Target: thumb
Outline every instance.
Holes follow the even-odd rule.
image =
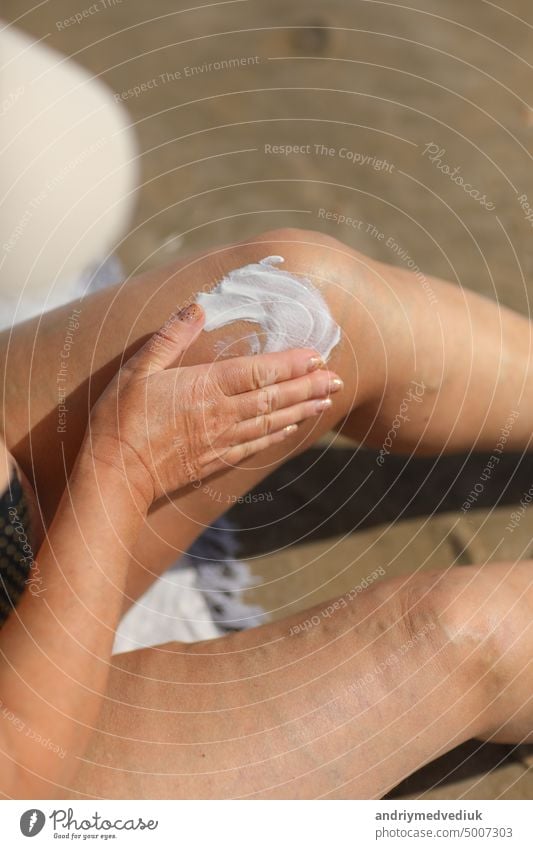
[[[161,371],[173,365],[199,335],[205,323],[205,313],[199,305],[194,303],[176,313],[172,314],[164,324],[127,363],[128,368],[141,373],[152,373],[156,371]]]

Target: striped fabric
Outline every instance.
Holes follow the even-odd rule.
[[[18,476],[14,473],[8,487],[0,497],[0,628],[2,626],[13,608],[18,602],[26,586],[33,559],[29,538],[29,516],[26,502]]]

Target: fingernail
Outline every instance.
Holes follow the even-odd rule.
[[[201,318],[203,313],[201,307],[194,303],[183,309],[177,313],[177,319],[183,322],[188,323],[194,323],[198,322]]]
[[[286,426],[283,430],[285,434],[287,436],[297,431],[299,425],[295,424],[291,424],[291,425]]]
[[[323,368],[325,364],[322,358],[318,356],[314,356],[309,359],[308,364],[308,372],[311,372],[320,368]]]
[[[335,392],[340,390],[344,387],[344,383],[343,382],[340,378],[336,377],[331,380],[329,385],[330,391]]]
[[[325,399],[319,400],[316,404],[315,408],[317,412],[320,412],[325,410],[331,407],[333,402],[332,402],[331,398],[327,398]]]

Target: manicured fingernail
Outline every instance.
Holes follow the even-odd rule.
[[[287,436],[297,431],[299,425],[295,424],[291,424],[291,425],[286,426],[283,430],[285,434]]]
[[[331,398],[328,398],[317,401],[315,406],[316,412],[321,412],[331,407],[333,402],[332,402]]]
[[[331,392],[335,392],[340,390],[344,387],[344,383],[343,382],[340,378],[336,377],[330,381],[329,387]]]
[[[183,309],[177,313],[177,318],[181,321],[187,323],[194,323],[198,322],[201,318],[203,313],[201,307],[194,303]]]
[[[325,364],[322,358],[318,356],[314,356],[309,359],[308,364],[308,373],[324,367]]]

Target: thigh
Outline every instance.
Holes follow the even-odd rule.
[[[15,320],[34,314],[43,303],[50,307],[76,295],[80,275],[92,265],[106,259],[124,233],[132,210],[137,173],[135,142],[126,111],[115,102],[111,91],[79,65],[13,27],[3,25],[0,32],[0,50],[2,57],[2,89],[7,105],[0,115],[2,146],[0,153],[0,192],[2,196],[0,223],[3,236],[3,251],[0,272],[0,296],[3,300],[2,327],[9,323],[5,316],[16,313]]]
[[[353,600],[339,600],[336,615],[326,615],[328,604],[279,622],[217,640],[187,646],[171,644],[115,657],[99,723],[72,789],[75,796],[125,798],[378,798],[410,773],[465,739],[484,733],[495,719],[483,713],[490,703],[490,674],[501,651],[490,637],[500,613],[493,590],[502,577],[496,568],[465,568],[452,574],[437,573],[377,582]],[[450,640],[450,633],[467,622],[465,640]],[[523,659],[530,650],[530,638],[523,641]],[[512,609],[514,597],[504,603]]]

